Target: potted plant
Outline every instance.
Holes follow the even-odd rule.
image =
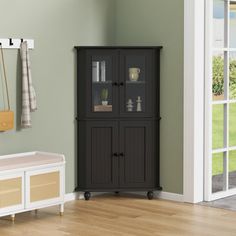
[[[106,88],[102,89],[101,93],[101,97],[102,105],[106,106],[107,104],[108,106],[108,89],[104,89]]]

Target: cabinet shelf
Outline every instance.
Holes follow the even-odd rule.
[[[146,84],[146,82],[144,81],[126,81],[126,84],[131,84],[135,85],[142,84]]]
[[[107,84],[112,84],[112,81],[93,81],[93,84],[98,84],[102,85]]]

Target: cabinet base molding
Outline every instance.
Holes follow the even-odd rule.
[[[12,222],[15,222],[15,214],[30,211],[35,211],[36,216],[39,209],[56,205],[60,205],[59,211],[60,215],[63,215],[64,209],[65,181],[65,155],[41,152],[31,152],[29,153],[24,153],[0,156],[0,182],[1,186],[0,197],[0,217],[10,215]]]
[[[154,199],[160,199],[179,202],[184,202],[184,195],[175,193],[160,191],[154,191]],[[65,202],[68,202],[78,200],[84,200],[84,192],[72,192],[74,193],[69,193],[65,195]],[[146,197],[147,192],[145,191],[137,191],[133,192],[131,191],[125,192],[129,194],[139,195],[145,197]],[[92,197],[99,196],[109,193],[107,191],[105,192],[95,192],[91,191],[92,195]],[[122,191],[120,192],[119,190],[120,196],[122,196]]]

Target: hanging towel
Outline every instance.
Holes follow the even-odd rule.
[[[29,114],[37,109],[36,98],[36,94],[33,86],[32,83],[31,71],[30,64],[29,52],[27,43],[26,41],[21,43],[20,50],[21,59],[22,63],[22,106],[21,123],[21,127],[24,128],[28,128],[32,126],[31,121],[31,114]]]

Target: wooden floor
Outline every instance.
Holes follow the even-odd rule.
[[[94,235],[105,236],[127,235],[140,236],[167,235],[208,236],[227,236],[236,236],[236,212],[212,208],[203,206],[178,203],[161,200],[154,200],[150,201],[141,197],[127,196],[118,196],[107,195],[92,198],[90,201],[79,200],[67,203],[65,207],[65,215],[62,217],[58,216],[58,207],[53,207],[41,210],[35,216],[34,212],[24,213],[16,215],[16,222],[12,224],[9,217],[0,218],[0,236],[6,236],[11,235],[18,236],[36,236],[40,235],[55,236],[67,235],[86,236]]]

